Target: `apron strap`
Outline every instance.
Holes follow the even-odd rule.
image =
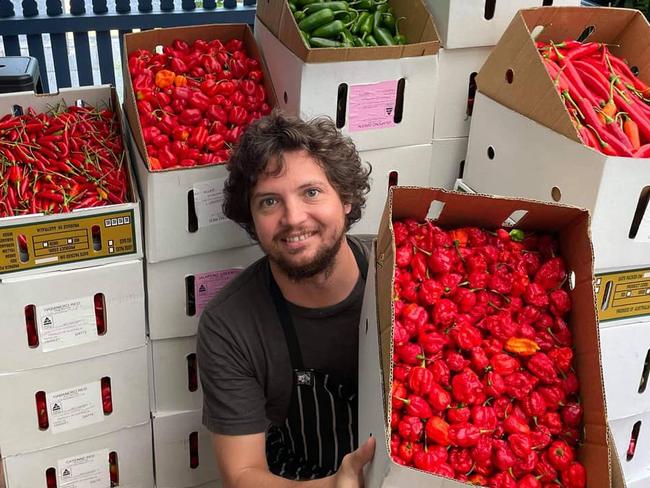
[[[280,323],[282,327],[289,352],[292,368],[299,371],[304,370],[304,364],[295,328],[284,297],[269,267],[270,285],[270,292]],[[361,275],[364,281],[366,280],[368,267],[368,261],[365,255],[359,247],[352,241],[348,239],[348,242],[353,253]]]

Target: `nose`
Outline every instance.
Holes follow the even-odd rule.
[[[299,227],[306,219],[306,214],[303,202],[302,202],[297,198],[290,198],[285,200],[284,211],[282,218],[282,223],[288,227]]]

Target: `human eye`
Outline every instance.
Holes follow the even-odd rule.
[[[263,208],[269,208],[275,205],[277,202],[276,198],[272,197],[267,197],[260,200],[260,206]]]
[[[320,194],[320,190],[317,188],[310,188],[305,191],[305,195],[309,198],[314,198]]]

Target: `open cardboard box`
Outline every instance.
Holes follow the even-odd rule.
[[[593,287],[593,255],[590,241],[588,212],[579,208],[526,200],[450,192],[438,189],[411,187],[394,187],[390,190],[380,227],[374,257],[371,262],[360,323],[359,377],[364,379],[359,386],[359,440],[371,434],[378,440],[374,458],[366,473],[366,487],[459,488],[467,484],[396,464],[390,459],[390,432],[388,426],[390,415],[390,389],[392,382],[392,342],[393,312],[392,299],[395,251],[392,221],[411,217],[422,221],[429,215],[441,228],[452,228],[471,225],[489,229],[499,228],[514,212],[523,210],[527,212],[517,223],[517,228],[553,233],[558,236],[562,255],[572,276],[573,288],[570,292],[573,304],[569,325],[574,333],[575,368],[581,384],[581,399],[584,410],[584,443],[578,451],[578,458],[587,468],[589,488],[609,488],[611,481],[605,400],[600,362],[600,348]]]
[[[88,266],[95,266],[116,261],[137,259],[142,257],[140,213],[140,202],[131,168],[129,153],[124,142],[124,155],[128,200],[124,203],[74,210],[70,212],[45,215],[41,213],[0,218],[0,276],[4,277],[44,272],[45,267],[50,271],[71,269]],[[32,92],[13,93],[0,95],[0,115],[14,112],[15,107],[21,107],[25,113],[30,106],[38,113],[45,112],[62,103],[68,106],[81,103],[101,108],[109,108],[114,111],[120,128],[120,136],[126,141],[123,136],[124,126],[119,100],[113,86],[99,86],[61,89],[57,93],[39,94]],[[18,245],[18,235],[26,236],[27,253],[22,253]]]
[[[393,8],[396,17],[406,17],[400,24],[400,32],[406,35],[409,44],[401,46],[392,46],[341,48],[308,48],[304,43],[300,35],[298,26],[289,8],[287,0],[258,0],[257,5],[257,16],[286,47],[302,60],[308,63],[391,59],[407,57],[415,57],[436,54],[440,46],[439,38],[431,15],[422,0],[388,0],[389,5]]]
[[[639,78],[646,83],[650,83],[650,26],[644,16],[637,10],[595,7],[541,7],[519,11],[486,61],[476,78],[479,91],[503,105],[575,141],[580,142],[577,132],[536,48],[535,41],[560,41],[579,38],[585,33],[592,31],[585,41],[607,43],[612,53],[638,68]]]
[[[257,60],[264,75],[263,83],[267,94],[267,102],[272,108],[277,105],[276,98],[268,71],[261,56],[251,29],[247,24],[214,24],[183,27],[156,29],[126,34],[124,38],[123,61],[124,99],[125,112],[139,152],[148,169],[148,159],[141,126],[138,114],[132,80],[128,67],[128,55],[138,49],[144,49],[154,52],[158,46],[170,45],[176,39],[184,40],[190,44],[199,39],[209,41],[215,39],[221,40],[224,44],[231,39],[242,39],[248,56]],[[204,165],[188,168],[174,168],[160,171],[191,170],[206,167]]]

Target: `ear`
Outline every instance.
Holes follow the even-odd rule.
[[[347,216],[351,211],[351,207],[352,207],[350,203],[345,203],[344,206],[344,211]]]

